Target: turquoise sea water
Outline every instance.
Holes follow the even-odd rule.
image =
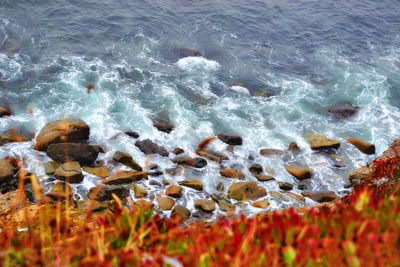
[[[255,162],[274,170],[277,180],[296,184],[295,180],[284,170],[282,158],[263,158],[258,152],[260,148],[286,149],[290,142],[296,141],[303,150],[299,156],[286,159],[314,168],[315,176],[308,182],[310,190],[325,189],[340,191],[348,181],[347,176],[351,169],[363,165],[375,156],[366,156],[344,141],[350,136],[359,137],[376,145],[378,155],[400,134],[400,2],[396,0],[372,1],[254,1],[174,1],[72,0],[68,1],[30,0],[2,0],[0,7],[0,45],[5,44],[10,38],[21,41],[22,49],[12,57],[0,53],[0,78],[6,89],[1,94],[1,104],[9,103],[15,116],[0,119],[0,131],[20,127],[37,132],[49,121],[72,116],[84,119],[91,126],[91,140],[106,147],[107,153],[99,158],[109,160],[116,150],[130,152],[138,163],[144,165],[145,157],[134,145],[135,140],[123,135],[116,135],[127,130],[137,131],[142,139],[148,138],[170,149],[181,147],[191,156],[202,139],[223,132],[230,132],[242,135],[244,142],[225,165],[244,169],[248,180],[256,180],[246,169],[253,163],[247,159],[250,154],[255,155]],[[320,132],[343,142],[337,154],[344,159],[347,167],[342,170],[331,168],[331,159],[325,155],[312,153],[303,137],[309,131]],[[204,182],[206,191],[213,194],[216,183],[223,182],[226,188],[233,182],[219,176],[219,165],[209,162],[208,168],[197,173],[189,171],[177,177],[166,177],[174,181],[186,176],[196,177]],[[27,156],[30,169],[46,179],[31,142],[0,147],[0,155]],[[350,101],[361,108],[355,117],[342,121],[334,121],[326,112],[327,107],[343,100]],[[169,119],[176,127],[170,135],[160,132],[152,126],[152,121],[159,117]],[[100,180],[88,175],[82,185],[75,186],[77,193],[82,195]],[[174,166],[169,158],[152,156],[150,160],[165,169]],[[202,57],[181,57],[179,51],[186,48],[198,51]],[[190,189],[180,202],[191,205],[194,194]],[[225,144],[216,140],[211,148],[225,152]],[[275,181],[261,184],[268,190],[278,190]],[[271,199],[271,209],[288,205]],[[268,98],[252,96],[259,91],[273,94]],[[151,196],[161,190],[150,186],[146,180]],[[86,87],[89,82],[96,87],[88,95]],[[241,82],[244,86],[232,86],[232,82]],[[46,161],[47,157],[41,153],[38,159]],[[33,119],[27,112],[30,107],[33,111]]]

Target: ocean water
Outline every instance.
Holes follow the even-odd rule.
[[[107,0],[0,0],[0,47],[12,39],[19,40],[23,48],[14,55],[0,54],[0,78],[6,88],[1,93],[1,104],[9,104],[15,116],[0,118],[0,132],[12,128],[23,128],[38,133],[47,122],[65,117],[79,117],[88,123],[91,129],[90,140],[105,147],[107,152],[98,159],[110,160],[117,149],[130,153],[139,164],[144,165],[146,158],[134,145],[135,140],[120,133],[129,130],[138,131],[141,140],[148,138],[170,150],[176,147],[182,147],[189,156],[194,156],[197,145],[205,138],[225,131],[243,136],[243,145],[235,148],[234,155],[226,151],[226,145],[218,140],[211,144],[212,149],[226,153],[231,159],[223,166],[243,168],[248,181],[256,180],[247,170],[252,163],[261,163],[279,181],[298,184],[284,169],[284,164],[291,161],[314,169],[314,177],[307,182],[309,190],[329,189],[341,193],[352,169],[372,160],[374,156],[365,156],[345,141],[350,136],[361,138],[376,145],[377,154],[382,153],[400,132],[400,2],[396,0],[313,1],[309,0],[188,1],[143,0],[139,1]],[[193,207],[194,199],[216,192],[216,184],[223,182],[226,190],[233,181],[219,176],[220,165],[209,161],[208,167],[200,171],[186,170],[176,176],[164,176],[173,182],[186,178],[197,178],[205,184],[205,192],[200,194],[185,188],[185,196],[176,203]],[[8,155],[27,158],[28,169],[35,171],[48,191],[52,183],[43,183],[47,178],[41,163],[49,160],[45,154],[33,151],[33,142],[0,146],[0,158]],[[322,133],[343,142],[337,153],[344,161],[347,168],[339,169],[332,168],[332,158],[326,155],[312,152],[304,138],[304,134],[311,131]],[[361,108],[354,117],[341,121],[334,121],[326,112],[327,107],[340,101],[349,101]],[[291,141],[296,141],[303,150],[299,156],[284,158],[267,158],[259,155],[259,148],[286,149]],[[102,181],[87,174],[83,184],[73,186],[77,194],[84,199],[88,189]],[[160,132],[151,125],[155,118],[169,119],[176,127],[170,134]],[[151,155],[150,162],[157,163],[163,170],[174,166],[170,159]],[[162,188],[150,186],[147,180],[140,185],[149,190],[149,199],[163,192]],[[291,202],[281,202],[268,196],[271,202],[269,210],[298,204]],[[194,49],[201,57],[181,57],[182,49]],[[279,190],[276,182],[258,182],[268,190]],[[255,92],[267,92],[271,97],[255,97]],[[89,82],[94,88],[88,95],[86,87]],[[247,204],[245,208],[249,214],[256,211]],[[253,162],[247,159],[250,154],[256,157]]]

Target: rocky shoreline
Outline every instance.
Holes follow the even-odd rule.
[[[248,170],[258,181],[249,180],[241,169],[226,167],[223,163],[230,158],[227,154],[207,149],[208,144],[217,138],[227,145],[227,151],[233,153],[235,146],[241,146],[243,142],[241,136],[223,133],[205,140],[195,152],[199,156],[195,157],[185,156],[185,151],[179,147],[170,151],[148,139],[140,140],[137,132],[125,132],[127,136],[136,139],[135,145],[147,157],[145,166],[141,166],[127,153],[117,150],[109,161],[97,160],[99,153],[105,153],[105,148],[90,142],[90,127],[79,118],[66,118],[46,124],[35,139],[34,149],[54,160],[43,163],[46,174],[54,182],[50,190],[43,190],[43,180],[24,168],[23,159],[6,157],[0,160],[0,198],[8,198],[17,188],[22,178],[28,199],[32,203],[37,202],[32,186],[33,182],[41,186],[40,202],[48,202],[67,201],[77,207],[86,207],[89,200],[95,200],[94,211],[103,211],[109,207],[109,203],[114,201],[113,194],[122,200],[132,198],[134,205],[146,208],[151,207],[169,214],[178,214],[186,218],[210,218],[216,209],[230,215],[240,210],[241,203],[248,202],[253,207],[261,211],[269,207],[269,198],[295,202],[302,206],[306,205],[306,199],[310,199],[314,204],[334,201],[340,198],[337,192],[324,190],[318,191],[309,191],[303,181],[313,178],[313,167],[297,165],[293,162],[282,162],[288,174],[293,176],[297,184],[277,181],[274,177],[265,172],[264,167],[255,162]],[[194,178],[184,177],[178,181],[171,181],[165,178],[164,174],[173,175],[187,169],[206,169],[210,160],[220,164],[220,175],[222,179],[237,180],[226,189],[222,183],[217,185],[216,192],[209,193],[204,191],[202,182]],[[308,133],[304,137],[313,151],[334,153],[340,146],[340,142],[319,133]],[[11,129],[0,135],[1,145],[13,142],[25,142],[34,139],[34,134],[15,129]],[[258,152],[265,157],[286,157],[290,154],[294,159],[301,150],[296,143],[292,141],[286,151],[272,148],[263,148]],[[355,170],[348,176],[351,183],[347,187],[364,183],[374,172],[374,163]],[[74,191],[73,185],[82,183],[86,173],[98,177],[98,185],[91,189],[82,200]],[[172,154],[171,162],[176,165],[173,168],[162,170],[156,164],[151,164],[149,155],[153,154],[168,157]],[[367,154],[375,154],[375,146],[357,138],[352,137],[346,140],[361,152]],[[194,210],[176,203],[182,196],[182,192],[189,190],[194,202]],[[153,126],[168,134],[175,128],[168,121],[156,120]],[[394,157],[400,150],[400,142],[396,142],[378,159]],[[149,196],[145,187],[140,182],[145,180],[161,189],[158,194]],[[279,191],[267,191],[263,185],[265,183],[277,183]],[[1,106],[1,116],[10,116],[12,112]],[[333,164],[334,169],[343,167],[343,163],[339,160]],[[291,192],[295,185],[302,194]],[[338,118],[343,118],[348,112],[343,111]],[[6,207],[0,207],[0,210],[7,210]],[[117,169],[124,165],[124,170]],[[342,104],[347,108],[349,103]]]

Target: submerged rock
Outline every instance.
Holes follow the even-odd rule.
[[[91,188],[88,194],[88,198],[90,199],[94,199],[101,202],[106,201],[112,200],[113,199],[112,194],[114,194],[120,198],[120,199],[124,199],[129,196],[130,191],[128,187],[124,186],[119,186],[113,185],[115,186],[105,185],[98,185],[97,187]]]
[[[87,165],[91,165],[96,160],[100,150],[99,146],[79,143],[57,143],[55,144],[50,144],[47,148],[46,152],[48,156],[52,159],[57,162],[63,163],[73,161],[77,161],[81,166]]]
[[[245,178],[245,176],[242,172],[241,170],[237,169],[225,169],[220,171],[220,175],[224,177],[230,178],[243,179]]]
[[[178,182],[179,185],[188,187],[201,191],[203,189],[203,185],[200,181],[193,179],[189,179],[191,180],[186,180]]]
[[[81,166],[80,166],[79,162],[74,161],[72,162],[68,162],[61,165],[56,169],[54,174],[55,178],[61,180],[66,181],[70,183],[81,183],[84,177],[81,170]]]
[[[365,154],[375,154],[375,145],[373,144],[368,143],[358,138],[357,138],[351,137],[353,138],[348,138],[347,141],[353,145],[360,151]]]
[[[264,156],[281,156],[286,155],[286,152],[282,150],[278,149],[271,149],[265,148],[260,150],[260,154]]]
[[[308,168],[301,167],[294,163],[291,163],[287,165],[286,164],[285,168],[287,171],[289,173],[300,181],[306,179],[311,178],[312,174],[312,170]]]
[[[124,171],[123,171],[118,171],[114,173],[113,173],[110,178],[102,181],[103,184],[112,185],[130,184],[131,183],[135,181],[137,181],[147,177],[147,173],[145,172]]]
[[[171,161],[176,164],[181,164],[191,166],[195,168],[202,168],[206,166],[207,165],[207,161],[205,159],[201,158],[192,158],[185,156],[178,156],[180,157],[176,157]]]
[[[187,48],[178,50],[178,53],[179,57],[183,58],[184,57],[200,57],[201,55],[201,53],[195,50],[191,49],[185,49]]]
[[[11,112],[8,108],[1,106],[0,107],[0,118],[6,116],[11,116]]]
[[[133,160],[132,156],[127,153],[119,151],[116,151],[113,157],[114,162],[115,161],[121,163],[137,171],[142,171],[142,167],[137,163]]]
[[[305,138],[310,145],[311,150],[317,150],[332,149],[330,148],[335,149],[339,148],[340,144],[340,142],[334,139],[331,139],[326,136],[322,134],[313,133],[309,133],[305,135]]]
[[[0,48],[0,53],[6,54],[7,56],[11,57],[18,53],[22,48],[21,42],[15,39],[6,39],[2,46]]]
[[[264,187],[260,186],[258,186],[256,182],[238,182],[240,183],[235,183],[230,186],[228,190],[228,197],[237,200],[244,200],[257,199],[267,195],[267,193]]]
[[[170,133],[174,128],[174,127],[169,121],[161,120],[156,120],[153,122],[153,126],[158,129],[158,130],[166,133]]]
[[[172,198],[168,197],[162,197],[158,199],[158,205],[160,209],[165,210],[171,210],[175,203],[175,202]]]
[[[124,133],[129,136],[136,139],[137,138],[139,138],[139,134],[137,132],[133,131],[125,131]]]
[[[223,142],[229,145],[236,146],[238,145],[242,145],[242,137],[238,136],[239,135],[227,134],[222,133],[218,135],[218,138]]]
[[[4,132],[0,135],[0,146],[4,145],[8,143],[15,142],[25,142],[29,141],[33,139],[34,135],[33,133],[28,132],[21,130],[11,129]]]
[[[48,146],[55,143],[78,142],[89,138],[90,131],[89,127],[83,120],[76,118],[67,118],[55,121],[49,123],[43,128],[39,134],[36,139],[35,150],[46,151]]]
[[[321,203],[326,202],[330,202],[339,199],[339,195],[338,197],[335,192],[323,190],[324,191],[310,192],[303,192],[302,195],[306,197],[308,197],[317,202]]]
[[[164,157],[168,157],[169,154],[167,150],[163,147],[156,144],[150,140],[148,139],[146,139],[142,141],[136,141],[135,146],[137,147],[146,155],[154,154],[158,154]]]
[[[342,101],[344,102],[340,102],[328,108],[328,113],[334,117],[334,118],[339,120],[346,119],[354,115],[355,115],[359,108],[352,105],[352,103],[348,101]]]
[[[207,212],[211,212],[215,210],[215,202],[211,200],[196,200],[195,203],[195,208],[199,210],[201,210]]]

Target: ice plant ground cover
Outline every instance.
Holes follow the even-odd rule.
[[[2,266],[32,266],[36,265],[57,266],[261,266],[400,266],[400,187],[398,174],[392,170],[399,165],[391,164],[392,168],[375,168],[381,178],[385,169],[386,177],[369,184],[354,188],[350,195],[333,204],[300,209],[291,208],[250,217],[225,217],[211,223],[196,221],[183,223],[178,216],[167,220],[149,210],[124,207],[117,197],[112,212],[97,216],[91,212],[84,213],[73,208],[67,204],[45,205],[15,209],[2,219],[0,238],[0,261]],[[380,161],[379,166],[386,164]]]

